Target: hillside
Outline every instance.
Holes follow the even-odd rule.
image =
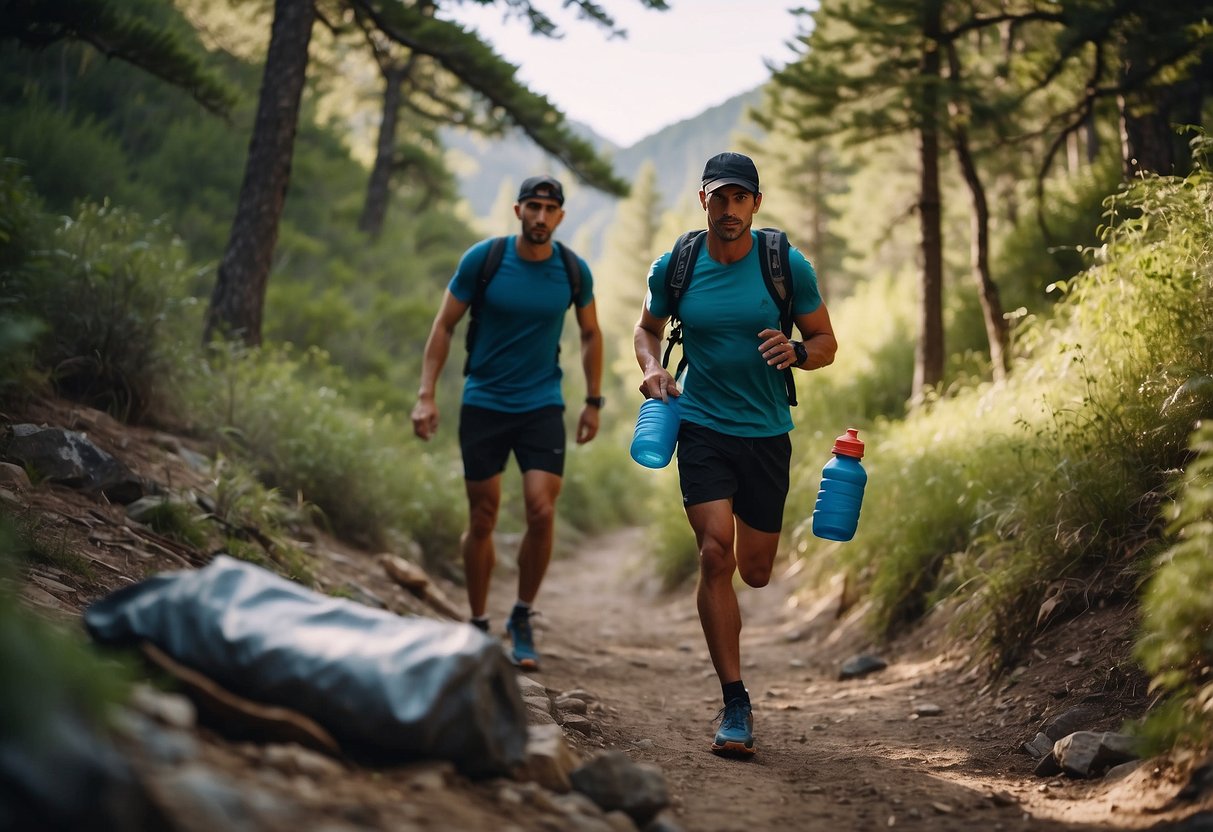
[[[54,818],[80,811],[93,828],[150,829],[533,830],[675,830],[912,828],[933,830],[1010,829],[1052,830],[1198,829],[1213,801],[1192,761],[1160,759],[1125,764],[1103,776],[1041,775],[1022,745],[1052,725],[1114,731],[1146,707],[1144,681],[1127,660],[1134,622],[1126,608],[1093,609],[1038,640],[1029,660],[1005,677],[988,677],[967,645],[949,638],[947,622],[933,619],[889,645],[872,644],[859,624],[863,609],[843,610],[841,594],[795,603],[789,574],[763,590],[742,592],[746,672],[755,704],[759,753],[749,761],[721,759],[706,750],[717,697],[689,589],[660,595],[636,560],[638,529],[589,540],[552,568],[541,602],[542,671],[519,678],[532,735],[566,748],[510,778],[471,779],[443,760],[373,765],[315,749],[288,712],[241,700],[195,676],[174,683],[150,668],[141,674],[189,697],[142,688],[111,740],[80,740],[92,755],[111,742],[134,780],[124,783],[126,821],[109,825],[115,792],[79,789],[42,808],[42,828],[79,828]],[[60,544],[61,561],[27,561],[13,584],[24,610],[70,634],[78,633],[81,614],[92,602],[155,573],[203,567],[215,556],[156,533],[117,504],[66,483],[22,481],[9,467],[0,494],[8,511]],[[188,438],[120,424],[98,412],[52,399],[5,415],[5,434],[17,423],[77,431],[143,479],[179,499],[208,497],[208,448]],[[359,550],[310,527],[298,527],[320,590],[407,616],[438,617],[459,588],[432,580],[429,604],[387,578],[376,553]],[[650,822],[651,809],[612,812],[561,784],[553,766],[575,771],[609,751],[618,752],[669,805]],[[489,610],[499,622],[512,600],[511,564],[500,563]],[[840,668],[858,653],[878,654],[885,668],[849,675]],[[23,783],[36,783],[50,771],[27,759]],[[63,751],[56,777],[72,777],[76,758]],[[10,696],[19,679],[7,669]]]
[[[457,177],[459,190],[474,216],[484,218],[492,211],[502,189],[511,190],[528,173],[550,170],[562,177],[568,194],[567,213],[561,229],[562,239],[571,240],[579,235],[594,242],[584,255],[591,258],[600,256],[606,229],[612,218],[616,199],[578,184],[569,173],[518,132],[499,140],[490,140],[450,129],[443,134]],[[715,153],[732,147],[732,139],[740,132],[755,135],[759,129],[746,120],[747,109],[760,103],[762,92],[758,87],[692,117],[669,126],[627,148],[617,148],[584,125],[576,125],[577,132],[612,158],[617,173],[631,181],[645,162],[652,161],[657,174],[657,191],[663,195],[665,208],[678,200],[691,198],[698,187],[703,161]]]

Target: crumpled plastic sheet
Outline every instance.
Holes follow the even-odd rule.
[[[145,640],[238,695],[263,703],[291,708],[315,720],[348,750],[400,761],[416,758],[446,758],[472,777],[505,774],[525,759],[526,714],[513,669],[498,641],[468,624],[391,613],[318,593],[249,563],[221,555],[203,569],[164,573],[118,591],[94,603],[84,612],[84,623],[92,638],[104,644],[128,644]]]

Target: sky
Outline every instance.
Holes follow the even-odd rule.
[[[623,147],[762,84],[769,78],[768,61],[781,67],[795,56],[787,42],[795,39],[797,22],[788,9],[813,4],[799,0],[668,0],[669,10],[660,12],[649,9],[636,0],[601,0],[600,4],[628,34],[627,39],[608,39],[605,28],[579,18],[556,2],[537,2],[536,6],[555,21],[565,35],[560,41],[532,35],[525,20],[503,19],[502,7],[470,4],[452,7],[443,15],[475,30],[505,59],[519,67],[518,78],[533,91],[544,95],[570,119],[587,124],[602,136]]]

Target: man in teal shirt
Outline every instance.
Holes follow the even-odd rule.
[[[680,385],[661,363],[661,339],[671,314],[665,289],[665,274],[671,255],[668,251],[650,267],[647,296],[634,332],[636,357],[644,375],[641,390],[647,398],[679,397],[682,422],[678,437],[678,468],[685,510],[699,546],[698,613],[722,692],[724,705],[711,747],[717,754],[747,756],[755,752],[750,698],[741,677],[740,643],[741,617],[732,578],[736,571],[750,587],[763,587],[769,582],[778,545],[789,482],[791,418],[783,371],[790,367],[809,371],[832,363],[838,344],[811,265],[796,248],[790,248],[793,320],[804,341],[791,340],[781,332],[779,309],[764,281],[753,218],[762,204],[758,173],[751,158],[729,151],[710,158],[705,166],[699,198],[707,219],[706,244],[699,249],[692,278],[678,304],[687,368]]]
[[[495,555],[493,537],[501,496],[501,475],[512,452],[522,473],[527,526],[518,551],[518,597],[507,625],[513,661],[522,668],[537,669],[539,661],[529,617],[551,557],[556,501],[561,489],[566,441],[563,417],[562,374],[557,358],[567,308],[572,304],[580,331],[581,359],[586,385],[585,405],[579,415],[576,443],[589,442],[598,432],[604,343],[597,321],[592,276],[584,260],[577,259],[580,281],[579,297],[573,297],[570,277],[552,236],[564,216],[562,183],[549,176],[533,176],[522,182],[514,211],[521,224],[520,233],[505,240],[504,254],[476,309],[476,337],[470,345],[459,426],[470,522],[461,544],[472,623],[488,632],[487,602]],[[464,254],[448,287],[425,346],[418,400],[411,414],[415,435],[427,441],[439,427],[439,414],[434,396],[437,380],[448,356],[454,329],[476,298],[478,279],[493,241],[485,239]]]

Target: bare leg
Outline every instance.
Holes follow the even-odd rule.
[[[780,533],[762,532],[751,527],[741,520],[736,519],[736,557],[739,574],[746,584],[755,588],[764,587],[769,583],[778,549]]]
[[[472,617],[485,616],[491,576],[495,563],[493,536],[499,510],[501,477],[497,475],[489,479],[480,481],[465,481],[469,507],[469,526],[462,538],[461,544],[466,586]]]
[[[562,477],[535,468],[524,473],[523,483],[526,518],[526,530],[520,544],[518,559],[519,570],[518,585],[518,598],[528,604],[534,603],[550,562],[554,536],[555,505],[562,486]]]
[[[742,624],[737,597],[732,581],[734,572],[739,570],[746,583],[755,587],[762,587],[769,581],[780,534],[760,532],[733,517],[731,501],[719,500],[687,507],[687,514],[699,546],[700,570],[697,592],[697,604],[701,625],[715,670],[721,683],[735,682],[742,678],[739,641]]]
[[[734,528],[731,501],[719,500],[690,506],[685,510],[697,540],[699,551],[699,579],[697,589],[697,606],[701,624],[715,671],[722,683],[741,680],[739,638],[741,627],[740,613],[732,579],[736,566],[733,544]]]

